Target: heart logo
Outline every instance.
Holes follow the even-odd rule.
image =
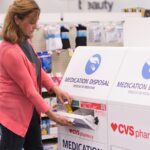
[[[117,128],[117,124],[115,123],[111,123],[111,127],[113,130],[115,132]]]

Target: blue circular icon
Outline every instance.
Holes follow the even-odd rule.
[[[150,79],[150,60],[148,60],[144,65],[142,69],[142,75],[144,79]]]
[[[86,65],[85,70],[86,74],[91,75],[89,74],[93,74],[99,67],[101,62],[101,56],[98,54],[96,54],[92,56],[88,61]]]

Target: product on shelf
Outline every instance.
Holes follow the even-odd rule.
[[[41,61],[42,67],[47,73],[50,73],[51,71],[51,55],[46,51],[40,51],[42,52],[37,52],[38,55]]]

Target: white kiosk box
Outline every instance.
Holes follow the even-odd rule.
[[[109,150],[150,150],[150,48],[144,48],[129,48],[116,80],[114,84],[110,95],[108,98],[108,136]]]
[[[107,99],[113,84],[115,80],[125,55],[125,51],[123,48],[97,47],[78,47],[75,51],[71,60],[64,75],[63,79],[60,85],[62,89],[70,93],[73,98],[73,109],[75,109],[72,115],[61,111],[59,113],[63,114],[73,120],[74,126],[69,127],[59,126],[58,131],[58,149],[61,150],[108,150],[108,116]],[[91,117],[89,120],[89,116]]]

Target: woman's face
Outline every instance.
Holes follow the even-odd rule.
[[[32,13],[30,14],[23,19],[22,20],[18,18],[17,21],[17,23],[20,29],[23,33],[25,37],[30,38],[34,37],[33,36],[33,33],[37,26],[38,17],[39,16],[35,15],[35,13]]]

